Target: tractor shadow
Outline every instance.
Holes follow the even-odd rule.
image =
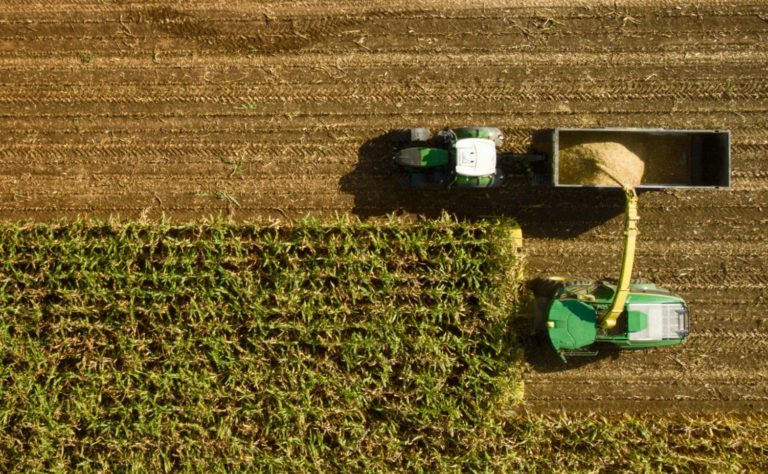
[[[353,213],[364,220],[391,214],[407,214],[435,218],[446,212],[461,219],[473,220],[491,217],[514,217],[522,227],[524,236],[544,238],[571,238],[587,232],[624,212],[623,194],[613,189],[579,188],[556,188],[544,185],[533,185],[529,171],[513,159],[504,158],[499,161],[505,176],[504,183],[498,187],[482,189],[471,189],[455,187],[431,187],[415,188],[410,186],[408,175],[395,164],[392,158],[396,150],[404,146],[397,141],[398,130],[392,130],[368,140],[358,148],[358,164],[354,170],[340,179],[340,189],[354,197]]]

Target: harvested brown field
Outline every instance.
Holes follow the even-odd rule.
[[[568,409],[673,412],[754,412],[768,409],[768,262],[766,246],[768,192],[768,8],[763,1],[540,0],[471,2],[466,0],[295,2],[107,2],[76,0],[52,3],[6,0],[0,13],[0,218],[6,221],[87,216],[187,220],[222,212],[242,221],[351,213],[365,218],[390,213],[438,215],[442,209],[467,217],[502,215],[517,217],[527,235],[529,276],[555,274],[594,278],[616,275],[619,265],[623,196],[615,191],[559,190],[529,186],[526,176],[511,177],[503,188],[488,190],[415,191],[399,189],[389,157],[392,145],[381,135],[400,126],[498,125],[506,135],[505,151],[525,152],[531,131],[554,127],[639,127],[732,130],[732,191],[680,190],[642,193],[636,274],[683,295],[692,308],[692,335],[685,347],[621,355],[562,368],[557,361],[532,355],[525,394],[534,410]]]

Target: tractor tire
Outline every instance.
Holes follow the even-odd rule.
[[[427,142],[433,137],[431,132],[428,128],[423,127],[419,128],[410,128],[410,137],[412,142]]]
[[[574,279],[572,280],[565,280],[564,282],[564,286],[574,286],[591,285],[595,282],[590,280],[584,280]]]
[[[564,286],[564,280],[557,278],[548,277],[544,278],[537,278],[527,282],[526,286],[533,294],[537,298],[542,298],[551,299],[560,288]]]
[[[465,127],[453,130],[458,138],[485,137],[492,140],[497,146],[501,146],[504,138],[503,133],[500,129],[493,127]]]
[[[393,141],[401,145],[407,145],[413,143],[423,143],[429,141],[432,137],[431,131],[427,128],[423,127],[411,128],[393,130],[391,136]]]

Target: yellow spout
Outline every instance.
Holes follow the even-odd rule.
[[[638,231],[637,223],[639,220],[637,209],[637,195],[634,188],[624,187],[624,191],[626,199],[624,242],[624,246],[620,274],[614,298],[609,308],[603,317],[600,326],[604,329],[610,329],[615,327],[618,318],[623,311],[630,291],[630,285],[634,261]]]

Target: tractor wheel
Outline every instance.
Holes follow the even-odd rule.
[[[463,128],[455,129],[454,132],[459,139],[464,138],[487,138],[495,142],[496,146],[501,146],[504,137],[503,133],[500,129],[493,127],[465,127]]]
[[[637,279],[630,280],[630,286],[631,290],[636,291],[660,291],[667,292],[667,290],[658,287],[654,284],[642,278]]]
[[[551,299],[560,288],[564,286],[564,280],[559,277],[547,277],[545,278],[537,278],[529,281],[526,285],[536,298],[544,298]]]
[[[410,129],[411,141],[414,142],[427,142],[433,137],[431,132],[428,128],[423,127],[419,128],[414,128]]]
[[[392,131],[392,137],[393,141],[402,145],[405,145],[413,143],[421,143],[429,141],[432,137],[431,131],[427,128],[423,127],[413,128],[400,129]]]
[[[437,145],[441,147],[446,148],[452,147],[457,139],[455,132],[449,128],[445,128],[437,133],[436,137],[436,141]]]
[[[573,279],[571,280],[565,280],[564,282],[564,286],[581,286],[592,285],[594,282],[590,280],[583,280]]]

